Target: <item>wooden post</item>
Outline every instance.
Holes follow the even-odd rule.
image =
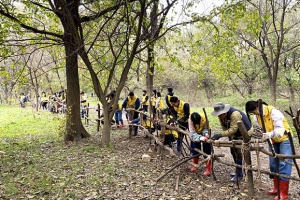
[[[276,173],[280,174],[279,173],[279,160],[280,159],[276,158],[276,153],[272,143],[272,140],[271,139],[267,139],[268,145],[272,152],[273,156],[275,160],[276,168]],[[263,103],[262,99],[259,99],[258,102],[259,115],[261,120],[263,131],[265,133],[266,133],[266,129],[263,116]],[[278,190],[277,194],[279,200],[280,198],[280,188],[279,181],[277,181],[277,192]]]
[[[293,124],[296,131],[299,143],[300,143],[300,130],[299,121],[300,109],[297,110],[296,118],[293,114],[292,109],[290,106],[290,111],[289,113],[286,109],[285,111],[288,115],[292,117]]]
[[[86,108],[86,113],[85,120],[85,124],[88,125],[89,121],[88,123],[89,119],[89,102]]]
[[[238,124],[239,129],[242,134],[243,138],[244,146],[245,146],[243,154],[244,154],[245,163],[249,166],[251,167],[252,166],[250,150],[250,146],[249,143],[250,139],[248,135],[247,131],[242,121],[239,121]],[[247,180],[249,195],[254,196],[254,187],[253,178],[253,174],[251,170],[248,170],[247,173]]]
[[[129,114],[128,118],[129,116],[128,122],[128,124],[129,124],[129,121],[132,121],[133,119],[134,113],[135,112],[131,110],[128,112]],[[132,138],[133,128],[133,126],[131,125],[128,125],[129,128],[129,130],[128,128],[129,132],[128,135],[129,133],[128,138],[131,139]]]
[[[296,155],[296,154],[295,150],[292,136],[290,132],[286,132],[285,134],[287,134],[289,139],[292,151],[292,154],[295,155]],[[298,173],[299,178],[300,176],[300,171],[299,167],[295,158],[293,158],[293,161],[295,166]]]
[[[211,129],[209,125],[209,122],[205,108],[203,108],[203,110],[206,120],[206,126],[208,130],[208,133],[210,139],[211,137]],[[213,177],[215,181],[217,180],[213,169],[214,165],[214,159],[211,159],[211,170]],[[212,143],[210,143],[211,149],[211,155],[214,155],[214,147]]]

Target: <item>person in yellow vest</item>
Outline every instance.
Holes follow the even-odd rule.
[[[86,108],[88,104],[87,96],[86,96],[84,92],[81,92],[80,103],[81,101],[81,118],[84,118],[84,116],[86,113]]]
[[[122,104],[120,103],[118,103],[118,107],[114,114],[115,121],[116,123],[116,127],[118,128],[122,128],[120,127],[124,128],[124,124],[122,116]]]
[[[155,101],[155,110],[159,109],[163,109],[164,105],[163,106],[163,101],[161,95],[161,93],[159,92],[157,92],[157,97]]]
[[[21,93],[19,97],[20,106],[23,108],[25,108],[25,103],[31,101],[29,99],[29,95],[30,94],[26,95],[23,93]]]
[[[141,111],[142,116],[134,119],[131,121],[129,121],[129,124],[133,124],[140,125],[147,129],[150,134],[152,134],[155,130],[153,124],[153,123],[147,116],[147,112],[142,108],[140,108],[139,111]],[[133,128],[134,130],[134,135],[132,136],[137,136],[138,130],[138,126],[134,126]]]
[[[184,129],[188,129],[188,121],[190,113],[190,108],[189,104],[185,102],[178,99],[178,97],[174,96],[173,95],[170,99],[170,104],[172,105],[172,109],[170,110],[174,110],[173,114],[174,114],[177,121],[180,126],[180,128]],[[177,141],[177,154],[180,154],[181,150],[181,145],[184,135],[181,133],[179,133],[179,137]]]
[[[250,114],[254,114],[253,119],[254,123],[258,123],[262,127],[262,119],[264,122],[266,131],[264,134],[262,131],[262,138],[266,140],[267,139],[272,139],[274,149],[276,154],[292,155],[292,150],[290,142],[287,135],[284,133],[292,131],[286,119],[282,113],[271,105],[270,107],[267,103],[263,102],[263,120],[261,117],[258,106],[258,101],[251,100],[245,104],[245,108],[247,115],[250,121]],[[279,180],[280,195],[280,199],[288,199],[289,179],[287,178],[270,176],[271,179],[273,179],[274,186],[272,190],[266,191],[270,195],[276,195],[278,191],[277,190],[277,184]],[[279,174],[283,174],[289,176],[291,175],[292,169],[292,165],[286,163],[279,159]],[[270,172],[276,172],[276,161],[274,157],[270,156],[269,158]],[[284,159],[289,162],[294,161],[290,158]],[[274,199],[275,200],[279,199],[277,195]]]
[[[42,92],[41,103],[42,110],[47,110],[47,105],[49,101],[49,98],[47,97],[45,92]]]
[[[155,108],[156,104],[157,94],[157,91],[154,89],[152,93],[151,101],[152,105],[153,116],[155,119],[156,111],[156,106]]]
[[[196,112],[193,112],[190,117],[188,121],[189,127],[190,135],[193,141],[191,141],[191,145],[192,155],[200,154],[194,150],[196,148],[200,150],[201,150],[201,142],[206,142],[209,137],[208,132],[209,129],[208,124],[206,118],[204,114],[200,114]],[[209,155],[211,155],[211,145],[208,143],[202,143],[203,145],[203,152]],[[211,173],[211,161],[207,161],[206,164],[206,170],[203,175],[208,177]],[[193,158],[193,164],[198,164],[199,158],[200,157]],[[198,169],[196,167],[192,167],[190,172],[194,172]]]
[[[135,96],[134,92],[129,92],[129,94],[124,101],[122,105],[123,110],[125,110],[127,108],[135,108],[133,109],[138,110],[140,107],[140,101],[138,97],[136,96]],[[139,117],[139,113],[138,112],[134,112],[133,120],[134,119],[135,119]]]
[[[178,132],[176,130],[172,130],[168,128],[165,128],[165,132],[164,145],[168,145],[171,149],[172,147],[172,143],[176,141],[178,138]],[[175,126],[174,121],[176,121],[172,119],[172,116],[167,117],[169,118],[164,119],[167,124],[171,126]]]
[[[173,88],[168,88],[167,91],[168,92],[165,98],[167,108],[172,108],[172,105],[170,103],[170,99],[173,95],[174,96]]]
[[[142,103],[142,108],[146,111],[148,111],[149,99],[148,95],[146,90],[143,90]]]
[[[20,93],[19,99],[20,105],[21,107],[25,108],[25,94],[24,93]]]

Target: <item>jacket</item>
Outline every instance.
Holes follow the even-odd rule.
[[[223,120],[219,119],[221,125],[223,130],[222,135],[223,136],[229,136],[227,137],[233,136],[236,138],[242,138],[242,135],[240,131],[239,130],[237,122],[239,121],[243,121],[244,124],[247,131],[249,131],[251,128],[251,123],[246,115],[241,111],[235,108],[231,107],[230,108],[225,119]]]

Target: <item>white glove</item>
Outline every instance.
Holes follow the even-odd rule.
[[[272,132],[274,132],[274,136],[271,136],[275,138],[273,139],[278,139],[278,140],[284,135],[285,131],[285,129],[283,128],[274,128],[276,129]]]
[[[207,138],[203,136],[201,136],[200,139],[200,141],[205,142],[207,141]]]
[[[263,135],[262,139],[265,140],[267,140],[274,136],[274,135],[273,131],[270,132],[262,133]]]

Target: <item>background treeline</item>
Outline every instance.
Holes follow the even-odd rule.
[[[243,106],[244,100],[261,98],[272,104],[283,103],[285,107],[296,104],[299,98],[299,25],[299,1],[289,0],[279,0],[224,1],[222,5],[215,7],[208,12],[200,11],[205,9],[203,1],[209,4],[212,1],[192,0],[182,2],[177,0],[167,1],[154,0],[148,1],[141,0],[131,1],[60,1],[25,1],[6,1],[0,4],[0,19],[1,23],[0,40],[1,49],[0,58],[0,99],[2,104],[9,104],[15,102],[21,92],[29,93],[32,100],[44,91],[49,95],[67,88],[67,98],[72,104],[67,105],[73,115],[67,117],[67,139],[73,139],[74,130],[79,134],[75,138],[88,135],[80,122],[79,113],[79,94],[81,90],[89,94],[94,93],[105,109],[109,106],[105,100],[105,94],[115,89],[117,99],[125,97],[128,91],[133,91],[138,95],[142,94],[142,89],[161,91],[164,96],[167,87],[174,87],[175,95],[194,106],[210,106],[219,99],[236,106]],[[104,127],[105,136],[104,143],[109,144],[109,127]],[[105,114],[104,118],[108,120],[113,117]]]

